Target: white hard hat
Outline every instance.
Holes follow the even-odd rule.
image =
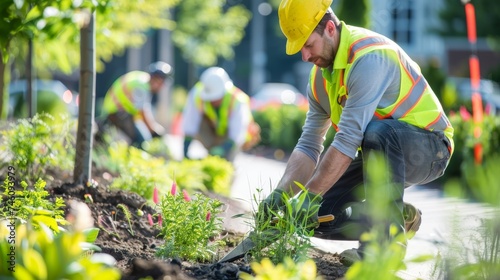
[[[201,99],[205,101],[212,101],[217,100],[222,98],[226,92],[230,90],[233,86],[233,83],[224,69],[219,67],[210,67],[204,71],[201,75],[200,80],[203,86],[203,88],[200,94]]]

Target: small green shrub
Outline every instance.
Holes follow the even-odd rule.
[[[142,148],[147,152],[152,155],[156,157],[161,157],[166,159],[170,159],[173,157],[172,156],[169,149],[164,140],[165,139],[159,138],[154,138],[149,140],[142,143]]]
[[[0,267],[0,278],[5,279],[17,279],[21,280],[36,279],[120,279],[120,272],[114,267],[115,261],[110,255],[104,254],[90,254],[83,248],[98,249],[96,246],[89,246],[93,240],[89,240],[89,236],[82,232],[78,232],[62,231],[57,234],[55,234],[42,224],[38,230],[31,229],[29,224],[25,224],[17,225],[15,231],[15,243],[10,242],[11,231],[8,228],[0,227],[0,261],[2,264]]]
[[[300,108],[293,106],[284,105],[278,108],[270,108],[254,112],[254,118],[261,128],[261,140],[259,145],[272,147],[276,148],[280,148],[286,151],[292,151],[301,135],[307,112]],[[331,143],[335,134],[335,130],[331,127],[325,137],[324,145],[326,149]]]
[[[190,190],[212,191],[225,195],[229,194],[234,171],[233,165],[226,160],[218,157],[210,156],[200,160],[191,160],[185,159],[181,161],[169,161],[162,157],[156,157],[144,151],[127,145],[124,141],[110,144],[105,154],[101,149],[100,154],[96,155],[99,159],[99,167],[107,168],[111,171],[120,174],[111,184],[111,188],[124,190],[134,192],[147,199],[151,199],[155,187],[159,188],[161,193],[166,193],[168,186],[172,184],[174,177],[176,182]]]
[[[31,220],[35,229],[38,229],[40,223],[42,223],[48,226],[53,231],[58,233],[60,229],[59,226],[67,224],[64,215],[65,202],[62,197],[57,197],[54,202],[47,199],[49,193],[45,190],[46,182],[40,179],[34,184],[33,188],[29,188],[28,184],[24,181],[20,182],[22,190],[16,190],[11,183],[10,185],[8,179],[6,179],[3,184],[3,194],[5,195],[6,199],[5,203],[2,203],[0,207],[0,218],[12,220],[18,220],[24,223]]]
[[[282,149],[290,152],[295,146],[302,132],[302,127],[305,121],[306,111],[300,109],[295,106],[284,105],[277,108],[269,108],[262,111],[253,112],[255,121],[261,126],[261,141],[259,145],[268,146]]]
[[[222,203],[216,199],[212,199],[200,193],[195,193],[192,199],[185,189],[180,196],[176,183],[171,187],[171,192],[162,196],[157,205],[159,209],[158,218],[158,225],[160,229],[160,234],[166,242],[157,251],[157,256],[168,257],[178,257],[189,260],[198,261],[210,261],[215,259],[217,251],[223,244],[221,240],[217,240],[211,241],[211,238],[218,237],[222,231],[222,218],[218,217],[222,210]]]
[[[113,189],[119,189],[134,192],[147,199],[151,199],[154,187],[164,188],[173,182],[169,173],[165,172],[166,164],[165,158],[155,157],[142,150],[129,146],[124,141],[114,143],[108,147],[109,156],[108,161],[109,166],[116,168],[115,172],[119,173],[120,177],[114,179],[110,187]]]
[[[473,119],[470,114],[466,109],[462,107],[459,113],[450,115],[450,121],[455,130],[454,134],[455,150],[447,169],[440,181],[444,182],[451,178],[462,178],[464,174],[464,168],[468,168],[475,161],[474,156],[474,148],[478,142],[482,145],[483,153],[483,160],[486,160],[500,151],[500,116],[486,115],[483,116],[483,121],[480,125],[482,132],[479,138],[475,139],[474,132],[475,127]]]
[[[1,165],[4,167],[8,165],[13,166],[17,169],[18,174],[22,174],[24,179],[31,183],[44,176],[49,168],[55,168],[67,171],[72,170],[74,163],[74,138],[71,132],[72,122],[69,118],[62,116],[57,119],[48,114],[38,114],[30,119],[20,119],[15,123],[10,125],[10,128],[1,132],[3,140],[3,144],[0,148],[7,156],[2,158]]]
[[[208,156],[201,160],[200,163],[202,172],[208,176],[204,177],[203,183],[207,190],[217,193],[225,195],[229,195],[231,190],[231,185],[234,174],[234,168],[232,164],[228,161],[224,159],[217,156]]]

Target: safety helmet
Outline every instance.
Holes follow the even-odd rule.
[[[205,101],[212,101],[217,100],[222,98],[226,92],[230,90],[233,86],[233,83],[224,69],[219,67],[210,67],[203,72],[200,77],[200,81],[203,86],[203,88],[200,94],[201,99]]]
[[[166,63],[162,61],[156,61],[158,62],[151,63],[149,66],[148,72],[153,76],[158,76],[164,79],[165,79],[173,74],[173,69],[170,64]]]
[[[299,52],[322,18],[329,8],[333,0],[282,0],[279,7],[278,12],[280,28],[287,39],[286,48],[286,52],[289,56]]]

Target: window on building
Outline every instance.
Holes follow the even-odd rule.
[[[391,12],[392,22],[392,37],[397,43],[411,45],[415,40],[414,36],[415,36],[412,26],[414,25],[415,17],[414,4],[414,0],[392,0]]]

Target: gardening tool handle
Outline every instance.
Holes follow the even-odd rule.
[[[332,221],[335,219],[334,215],[330,214],[326,215],[323,215],[318,217],[318,222],[321,223]]]
[[[326,215],[323,215],[318,217],[318,222],[321,223],[332,221],[335,219],[334,215],[330,214]],[[278,218],[276,217],[275,216],[272,220],[272,223],[276,223],[278,222]]]

